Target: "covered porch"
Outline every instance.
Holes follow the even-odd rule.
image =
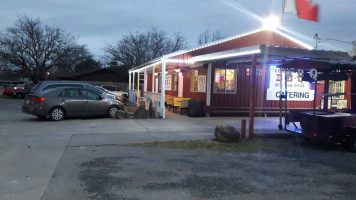
[[[158,59],[148,62],[129,71],[129,100],[139,105],[144,102],[148,106],[151,102],[153,107],[156,107],[156,111],[159,112],[161,117],[164,118],[167,116],[170,118],[179,116],[175,113],[169,113],[167,115],[167,111],[172,111],[175,109],[167,107],[165,103],[168,96],[174,97],[178,97],[183,98],[183,70],[186,70],[194,66],[192,62],[184,60],[172,59],[168,59],[168,57],[176,55],[174,53]]]

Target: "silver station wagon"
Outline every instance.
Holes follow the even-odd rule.
[[[109,117],[115,117],[116,111],[124,108],[122,103],[118,100],[107,98],[103,94],[87,89],[75,87],[60,87],[58,88],[52,88],[35,94],[31,94],[27,95],[22,106],[22,112],[35,115],[39,118],[46,118],[48,115],[50,119],[54,121],[58,121],[63,119],[67,117],[82,116],[97,116],[105,115]]]

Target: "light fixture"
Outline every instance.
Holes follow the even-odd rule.
[[[158,72],[157,72],[153,74],[156,76],[158,76]]]
[[[266,29],[273,30],[278,28],[279,26],[279,21],[278,17],[274,16],[271,16],[263,20],[263,28]]]
[[[168,71],[165,71],[165,74],[168,74]]]
[[[179,63],[177,63],[177,65],[174,70],[176,73],[180,72],[181,70],[179,67]]]

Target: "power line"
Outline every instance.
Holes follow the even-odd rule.
[[[336,39],[326,38],[319,38],[318,34],[316,32],[313,38],[315,41],[315,49],[317,49],[318,45],[318,43],[325,41],[334,41],[343,43],[352,44],[352,42],[344,41]]]

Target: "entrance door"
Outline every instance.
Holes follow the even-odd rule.
[[[183,76],[180,72],[179,74],[178,83],[178,97],[183,97]]]

